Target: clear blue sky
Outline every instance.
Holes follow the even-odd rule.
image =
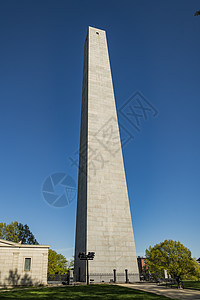
[[[138,89],[156,108],[159,112],[158,116],[143,122],[141,131],[123,150],[124,158],[137,251],[137,255],[143,255],[146,248],[165,239],[179,240],[191,250],[193,256],[200,257],[199,225],[200,199],[200,61],[200,17],[193,17],[194,12],[200,8],[200,1],[113,1],[54,1],[50,0],[18,1],[5,0],[0,2],[0,142],[0,221],[6,222],[17,221],[28,224],[40,243],[49,244],[67,257],[73,256],[75,228],[76,200],[66,207],[56,208],[47,204],[42,195],[42,186],[45,179],[52,173],[63,172],[72,177],[77,184],[77,168],[72,166],[69,157],[75,154],[79,144],[83,55],[83,47],[88,25],[106,30],[107,34],[116,100],[118,109]],[[130,124],[123,121],[125,126],[131,130]]]

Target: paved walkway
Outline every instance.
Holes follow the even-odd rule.
[[[137,284],[118,284],[121,286],[140,290],[148,292],[151,292],[160,295],[175,299],[186,300],[200,300],[200,291],[185,289],[179,290],[181,289],[177,289],[166,287],[162,287],[155,284],[151,284],[139,283]]]

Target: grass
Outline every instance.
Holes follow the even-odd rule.
[[[191,289],[195,289],[200,290],[200,281],[183,281],[183,288]]]
[[[193,289],[200,290],[200,281],[194,281],[184,280],[183,282],[182,280],[183,288],[186,289]],[[172,288],[176,288],[178,287],[177,284],[172,284],[171,286]],[[158,284],[161,286],[166,286],[166,283],[162,283],[164,284]]]
[[[55,300],[66,299],[64,300],[73,299],[84,299],[86,300],[97,299],[95,300],[104,299],[108,300],[113,299],[118,299],[125,300],[123,299],[146,300],[165,300],[169,299],[169,298],[151,293],[144,292],[139,290],[132,289],[114,285],[108,285],[104,284],[102,285],[93,285],[85,286],[87,285],[77,286],[72,286],[58,287],[46,288],[34,289],[16,290],[0,292],[0,299],[44,299]]]

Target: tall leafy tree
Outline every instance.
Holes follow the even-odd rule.
[[[158,275],[163,274],[163,269],[167,270],[167,273],[171,275],[175,279],[179,282],[179,281],[184,279],[184,277],[188,277],[188,275],[194,276],[198,276],[199,268],[197,268],[198,263],[191,256],[191,251],[179,242],[171,240],[165,240],[165,241],[155,245],[154,247],[150,247],[146,251],[146,260],[145,260],[150,272]]]
[[[194,16],[199,16],[200,14],[200,10],[199,10],[195,12]]]
[[[49,249],[48,260],[48,274],[66,274],[69,268],[68,266],[68,262],[66,258],[61,254],[58,254],[56,251]]]
[[[19,240],[23,243],[21,244],[30,244],[34,245],[35,243],[35,245],[39,244],[35,238],[33,234],[30,230],[28,225],[26,224],[24,225],[20,223],[18,225],[19,234],[18,232],[18,236]]]
[[[12,223],[8,224],[1,222],[0,225],[0,238],[2,239],[9,240],[7,241],[19,242],[18,235],[19,237],[19,233],[18,222],[14,221],[16,222],[10,222]]]
[[[8,224],[1,222],[0,225],[0,238],[10,241],[17,242],[17,243],[20,242],[23,244],[38,244],[38,243],[33,234],[30,230],[28,225],[26,224],[24,225],[16,221],[9,224]]]

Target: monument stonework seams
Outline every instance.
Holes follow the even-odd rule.
[[[75,262],[74,273],[76,281],[86,281],[86,266],[85,261],[81,261],[78,257],[79,252],[95,252],[95,259],[89,263],[89,270],[90,278],[96,282],[109,282],[113,277],[113,270],[116,269],[116,280],[120,282],[125,282],[125,270],[128,270],[129,281],[133,281],[138,280],[138,270],[134,238],[129,203],[119,131],[111,72],[105,31],[91,27],[89,27],[85,42],[84,53],[81,123],[79,165],[77,209],[75,251]]]

